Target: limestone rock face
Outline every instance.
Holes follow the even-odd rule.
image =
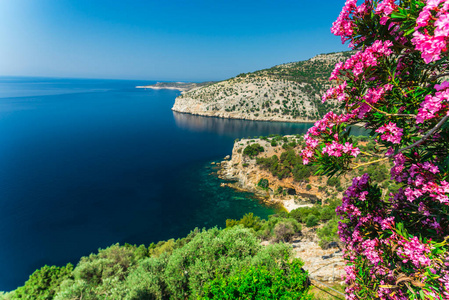
[[[305,262],[304,269],[308,270],[310,275],[317,280],[327,283],[342,282],[342,277],[345,273],[344,271],[345,263],[343,257],[343,252],[338,248],[332,248],[324,250],[318,245],[318,239],[313,230],[307,229],[303,229],[303,235],[292,242],[294,255]]]

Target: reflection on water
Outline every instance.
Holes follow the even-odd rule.
[[[224,136],[236,138],[237,137],[241,138],[273,134],[287,135],[292,134],[301,134],[306,133],[309,128],[313,126],[313,123],[272,122],[268,121],[255,121],[202,116],[194,115],[186,113],[173,112],[174,119],[177,126],[180,128],[196,132],[209,132]],[[351,126],[351,134],[356,136],[363,135],[368,135],[369,131],[362,127],[355,126]]]
[[[306,132],[314,123],[298,123],[278,122],[256,121],[233,119],[229,119],[214,117],[198,116],[184,113],[172,112],[177,126],[190,131],[201,132],[211,132],[222,136],[239,137],[245,137],[258,135],[279,134],[283,135],[294,134],[301,134]]]

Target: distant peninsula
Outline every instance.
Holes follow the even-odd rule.
[[[318,120],[326,113],[331,110],[339,112],[339,102],[330,100],[323,104],[321,100],[322,94],[330,87],[337,83],[329,81],[332,70],[337,62],[346,60],[352,53],[347,51],[327,54],[320,54],[308,60],[283,64],[266,69],[250,73],[243,73],[233,78],[218,82],[205,84],[183,92],[176,100],[172,110],[178,112],[206,116],[238,119],[291,122],[312,122]]]
[[[136,86],[136,88],[151,89],[157,90],[161,89],[178,90],[182,92],[186,92],[189,91],[215,83],[216,82],[210,81],[208,82],[203,82],[199,83],[191,82],[157,82],[156,84],[152,85],[140,86]]]

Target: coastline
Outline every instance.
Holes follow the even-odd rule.
[[[265,148],[262,156],[267,157],[281,153],[283,149],[281,145],[272,147],[267,141],[259,139],[242,139],[234,143],[231,159],[220,162],[220,170],[217,172],[219,177],[232,182],[223,185],[239,190],[252,193],[259,199],[271,205],[280,205],[288,212],[301,207],[311,207],[316,202],[322,199],[324,195],[319,191],[319,187],[314,178],[310,182],[312,186],[309,190],[305,182],[298,183],[293,181],[293,178],[287,178],[280,180],[272,175],[268,170],[261,169],[256,163],[256,159],[243,155],[243,149],[250,143],[257,143],[261,145]],[[267,179],[269,183],[269,189],[264,189],[258,187],[258,182],[262,179]],[[294,194],[287,194],[283,195],[275,192],[279,188],[294,190]],[[295,136],[287,136],[294,140]]]
[[[217,113],[203,112],[188,112],[179,110],[173,107],[172,111],[177,113],[184,114],[194,115],[198,116],[216,118],[228,119],[245,120],[252,121],[275,122],[298,123],[308,123],[313,124],[319,120],[299,119],[293,119],[295,120],[285,118],[277,117],[265,117],[257,116],[259,117],[251,116],[247,116],[240,114],[231,114],[224,112]]]
[[[145,89],[161,90],[165,89],[166,90],[178,90],[182,92],[187,90],[186,88],[176,87],[165,87],[149,86],[137,86],[134,88]]]

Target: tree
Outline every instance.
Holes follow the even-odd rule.
[[[345,244],[347,299],[449,299],[448,241],[449,229],[449,115],[449,83],[446,79],[448,66],[449,0],[367,0],[357,7],[357,0],[347,0],[340,15],[330,31],[341,37],[343,43],[347,41],[356,52],[348,59],[337,64],[330,78],[336,84],[323,95],[323,102],[329,99],[337,99],[346,113],[340,115],[330,112],[314,125],[305,136],[306,147],[302,152],[303,162],[317,165],[319,173],[333,176],[367,165],[388,160],[392,162],[391,178],[400,188],[394,193],[385,194],[368,173],[353,179],[353,184],[347,189],[337,212],[345,221],[339,224],[339,237]],[[363,122],[377,142],[370,152],[362,152],[354,145],[348,125]],[[366,159],[366,163],[355,163],[354,158],[360,155]]]

